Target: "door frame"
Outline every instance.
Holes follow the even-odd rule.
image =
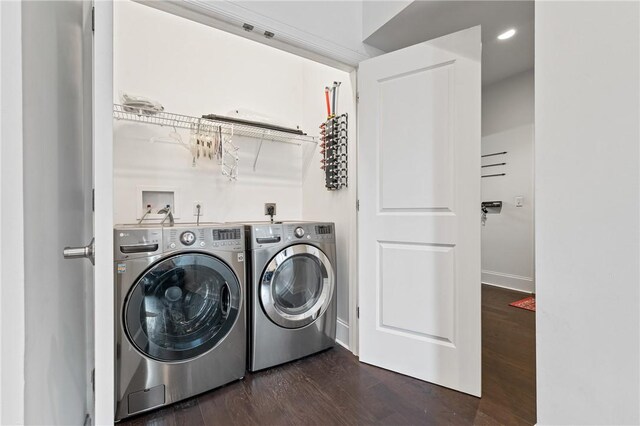
[[[98,196],[94,196],[94,227],[95,249],[94,284],[94,361],[95,365],[94,386],[94,424],[113,424],[115,412],[115,357],[114,324],[115,288],[113,280],[113,115],[113,3],[109,1],[94,1],[93,72],[93,107],[92,111],[93,143],[93,189]]]

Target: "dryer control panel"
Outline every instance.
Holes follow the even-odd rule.
[[[331,242],[335,242],[334,225],[331,223],[287,223],[284,226],[285,239],[287,242],[302,241]]]
[[[335,243],[335,228],[333,223],[327,222],[286,222],[270,224],[270,223],[247,225],[245,230],[247,237],[247,249],[259,249],[281,244],[290,244],[310,242],[321,243]]]

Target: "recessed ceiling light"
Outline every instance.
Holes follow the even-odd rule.
[[[500,40],[505,40],[510,38],[514,36],[516,32],[516,30],[512,28],[499,35],[497,38]]]

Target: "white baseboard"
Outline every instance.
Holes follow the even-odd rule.
[[[534,292],[531,292],[514,288],[501,285],[493,284],[495,283],[482,282],[481,284],[490,286],[500,288],[506,289],[511,291],[520,292],[524,294],[531,294]]]
[[[497,272],[493,271],[483,270],[482,275],[481,282],[485,284],[517,291],[527,293],[535,293],[535,284],[533,278]]]
[[[349,349],[349,325],[341,319],[337,319],[336,336],[336,342],[347,349]]]

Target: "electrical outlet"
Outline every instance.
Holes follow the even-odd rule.
[[[264,206],[264,214],[269,216],[273,216],[276,215],[276,203],[265,203]]]
[[[524,201],[524,197],[522,196],[518,196],[514,198],[514,203],[516,207],[523,207]]]
[[[203,216],[204,212],[204,207],[202,202],[198,201],[194,201],[193,206],[193,216]],[[199,206],[199,210],[198,212],[198,208]]]

